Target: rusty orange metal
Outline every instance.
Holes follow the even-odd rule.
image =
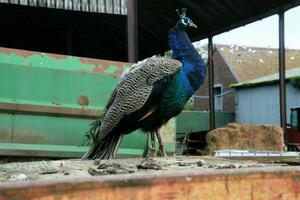
[[[18,64],[32,66],[36,66],[49,67],[46,65],[51,65],[51,67],[57,66],[61,68],[70,70],[74,68],[74,66],[78,66],[78,71],[84,73],[93,73],[105,75],[112,75],[115,77],[120,76],[125,68],[130,67],[133,63],[115,61],[90,58],[82,57],[70,56],[59,54],[38,52],[34,51],[30,51],[18,49],[4,48],[0,47],[0,55],[4,55],[1,61],[7,57],[11,64]],[[10,56],[18,56],[16,57],[9,58]],[[110,68],[113,68],[112,72]]]
[[[193,200],[197,199],[210,200],[210,199],[217,200],[231,199],[242,200],[267,200],[282,199],[291,200],[300,199],[300,168],[296,167],[277,167],[275,168],[229,169],[215,170],[208,170],[184,172],[172,172],[126,175],[122,175],[82,178],[78,177],[74,178],[53,181],[33,182],[24,182],[26,183],[0,185],[0,200],[17,199],[31,199],[52,200],[56,199],[73,200],[84,200],[88,199],[103,200],[122,200],[126,199],[153,200],[163,199],[176,200]]]

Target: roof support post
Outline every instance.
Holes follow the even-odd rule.
[[[284,132],[285,145],[286,143],[287,145],[286,125],[286,92],[285,73],[285,50],[284,31],[285,33],[284,24],[284,10],[281,10],[279,14],[279,79],[280,85],[279,89],[280,97],[280,120],[281,126]]]
[[[208,65],[209,91],[209,99],[210,117],[210,130],[216,129],[215,128],[215,110],[214,93],[214,73],[213,56],[213,44],[212,37],[211,35],[208,39]]]
[[[128,62],[135,63],[133,62],[137,62],[138,58],[138,39],[137,20],[137,0],[128,0],[127,7],[127,31],[128,51]]]

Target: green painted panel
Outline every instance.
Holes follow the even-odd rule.
[[[118,80],[112,77],[98,74],[88,73],[82,73],[69,71],[53,70],[38,68],[30,68],[22,66],[2,64],[0,64],[0,97],[2,98],[18,100],[35,101],[35,103],[42,102],[48,102],[48,104],[56,105],[65,104],[73,104],[79,106],[77,102],[77,98],[82,95],[88,97],[89,101],[89,106],[97,106],[102,109],[110,95],[111,91],[115,88]]]
[[[44,106],[62,107],[71,108],[84,108],[100,110],[103,109],[112,91],[118,82],[120,73],[131,64],[125,63],[67,56],[0,48],[0,102]],[[69,155],[76,156],[81,156],[86,149],[81,146],[85,139],[85,134],[89,127],[90,119],[85,119],[56,116],[9,114],[4,113],[0,111],[0,152],[2,155],[45,156],[57,156],[65,157]],[[176,134],[185,133],[190,131],[209,130],[209,112],[184,112],[176,118]],[[137,131],[124,137],[118,152],[120,156],[127,154],[133,155],[142,153],[147,144],[147,134]],[[233,115],[229,113],[217,113],[217,126],[222,126],[233,120]],[[86,107],[78,104],[77,99],[80,96],[87,96],[89,103]],[[175,144],[165,143],[168,152],[174,152]]]
[[[64,145],[82,145],[85,138],[84,136],[89,126],[90,121],[92,120],[73,118],[54,117],[48,116],[43,116],[21,115],[15,115],[15,125],[12,140],[13,143],[43,144]]]
[[[46,157],[66,157],[70,158],[74,157],[75,158],[81,157],[85,154],[84,153],[88,151],[88,147],[78,146],[55,145],[35,144],[30,144],[10,143],[0,143],[0,150],[1,154],[0,155],[21,156],[26,156],[31,157],[35,156]],[[131,149],[120,147],[118,150],[116,158],[117,157],[133,157],[142,156],[143,154],[143,150],[141,149]]]
[[[179,115],[177,116],[176,121],[176,133],[179,134],[184,134],[188,132],[205,131],[210,130],[209,112],[193,111],[184,111]],[[216,127],[220,127],[224,126],[230,122],[234,122],[234,117],[233,113],[217,112],[216,115]]]
[[[119,80],[119,74],[131,64],[118,62],[76,57],[50,54],[19,50],[0,48],[0,103],[6,103],[23,104],[37,106],[45,106],[71,108],[75,108],[79,109],[83,107],[89,109],[102,110]],[[14,113],[6,114],[5,111],[0,112],[0,143],[1,155],[62,156],[73,155],[81,156],[87,149],[81,146],[85,140],[85,134],[88,130],[91,119],[82,118],[54,116],[22,114],[18,114]],[[120,155],[127,154],[133,155],[138,153],[141,155],[147,143],[147,135],[138,131],[124,137],[118,152]],[[89,102],[87,106],[79,105],[78,96],[86,96]]]
[[[14,119],[13,115],[2,113],[4,114],[0,114],[0,141],[3,142],[11,142],[12,135],[13,131],[14,123]]]
[[[64,152],[68,155],[72,155],[71,158],[78,150],[81,153],[76,155],[81,156],[87,149],[87,147],[82,146],[86,140],[85,134],[87,131],[92,120],[88,119],[70,118],[57,117],[33,115],[20,115],[4,114],[0,113],[0,142],[1,156],[5,152],[9,155],[33,155],[40,156],[42,151],[48,152],[49,156],[60,155]],[[137,131],[129,135],[125,136],[120,146],[119,154],[135,154],[135,152],[143,152],[145,147],[147,144],[147,135],[138,131]],[[13,150],[11,149],[19,150],[16,152],[10,152],[7,150]],[[6,135],[3,130],[9,130]],[[45,152],[42,156],[46,156]],[[56,153],[53,153],[54,149]],[[21,151],[23,148],[24,152]]]

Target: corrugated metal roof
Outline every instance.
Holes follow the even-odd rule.
[[[12,48],[16,48],[53,53],[72,54],[72,55],[124,61],[127,61],[126,16],[122,15],[113,15],[97,13],[78,12],[65,10],[29,7],[0,3],[0,23],[3,30],[6,30],[0,32],[0,46]],[[300,5],[300,0],[207,0],[137,0],[138,16],[138,54],[140,60],[153,55],[161,53],[168,49],[167,35],[169,29],[178,21],[178,16],[175,10],[184,7],[188,8],[187,15],[200,27],[196,30],[189,30],[188,33],[192,41],[200,40],[209,36],[221,33],[277,13],[281,10],[285,10]],[[83,2],[91,3],[95,0],[83,0]],[[0,0],[11,2],[9,1],[19,2],[18,0]],[[28,0],[35,2],[39,0]],[[48,0],[52,2],[55,0]],[[102,0],[96,2],[102,2]]]
[[[138,0],[138,13],[139,35],[139,57],[142,58],[155,54],[160,53],[164,50],[168,49],[167,40],[167,34],[169,29],[175,24],[178,19],[175,9],[183,7],[187,7],[187,14],[195,23],[199,28],[196,30],[189,30],[188,33],[190,38],[194,41],[206,38],[211,35],[215,35],[266,17],[278,13],[280,9],[288,9],[300,5],[300,0],[217,0],[150,0]]]
[[[17,5],[46,8],[67,10],[87,12],[102,13],[112,14],[125,15],[127,14],[127,0],[0,0],[0,3],[12,4]]]

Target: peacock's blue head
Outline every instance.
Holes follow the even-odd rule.
[[[180,18],[180,20],[178,22],[179,25],[184,28],[192,27],[193,28],[197,28],[197,27],[193,22],[191,19],[186,16],[186,8],[181,8],[183,9],[178,9],[176,10]]]

